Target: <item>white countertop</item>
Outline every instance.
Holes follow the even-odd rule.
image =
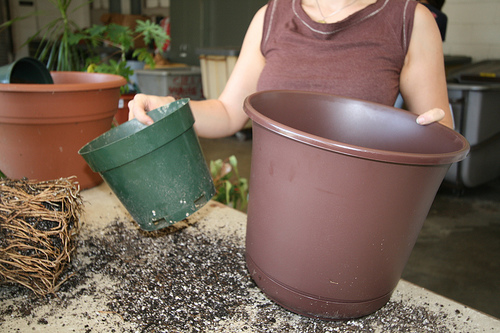
[[[303,317],[285,310],[268,299],[252,282],[245,267],[244,242],[246,215],[213,201],[174,228],[151,233],[141,231],[106,184],[81,192],[85,207],[77,251],[68,271],[73,274],[62,286],[56,297],[39,298],[24,289],[8,286],[0,286],[0,332],[29,331],[73,332],[316,332],[500,332],[499,320],[405,281],[401,280],[387,305],[375,313],[363,318],[345,321],[325,321]]]

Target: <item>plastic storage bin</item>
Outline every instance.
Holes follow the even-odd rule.
[[[203,89],[202,91],[201,71],[199,67],[175,67],[171,68],[164,68],[154,69],[136,70],[137,79],[140,92],[151,95],[166,96],[172,96],[176,98],[188,98],[192,100],[199,100],[204,99]]]
[[[222,92],[236,63],[239,54],[239,50],[228,48],[209,48],[205,49],[198,49],[197,52],[199,55],[202,78],[202,84],[205,97],[209,99],[217,99]]]
[[[468,56],[452,55],[444,55],[445,66],[445,70],[447,74],[456,69],[468,64],[472,63],[472,58]]]
[[[469,155],[465,160],[452,165],[445,178],[445,182],[449,183],[460,189],[467,187],[474,187],[488,182],[500,176],[500,119],[500,60],[488,60],[464,66],[448,74],[448,92],[455,119],[455,129],[469,141],[471,148]]]
[[[202,83],[204,95],[207,99],[217,99],[223,91],[228,80],[236,64],[239,54],[239,49],[229,48],[212,48],[196,49],[199,56],[202,78]],[[235,134],[239,140],[245,140],[249,134],[248,132],[241,131]],[[243,128],[248,130],[253,126],[250,119]]]

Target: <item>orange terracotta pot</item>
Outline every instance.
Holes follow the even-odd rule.
[[[78,155],[78,150],[87,143],[110,129],[113,118],[117,110],[121,86],[127,83],[124,78],[116,75],[78,72],[51,72],[54,85],[42,84],[0,84],[0,169],[7,177],[17,179],[24,177],[41,181],[76,175],[82,189],[93,187],[101,183],[102,179],[99,174],[92,171],[82,157]]]

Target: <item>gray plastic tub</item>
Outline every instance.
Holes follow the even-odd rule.
[[[468,157],[461,162],[453,164],[445,177],[446,182],[452,184],[459,189],[466,187],[475,187],[486,183],[500,177],[500,60],[489,60],[461,67],[450,73],[448,77],[448,93],[455,120],[455,129],[469,141],[471,148]]]
[[[174,67],[170,68],[164,68],[137,70],[135,72],[137,79],[140,92],[151,95],[164,96],[172,96],[177,99],[182,98],[188,98],[192,100],[199,100],[204,99],[202,88],[201,69],[198,67]]]

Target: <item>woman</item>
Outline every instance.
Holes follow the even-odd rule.
[[[272,0],[258,11],[251,22],[244,40],[237,63],[220,97],[215,100],[191,101],[190,105],[195,118],[195,130],[200,137],[214,138],[229,136],[241,129],[248,119],[242,108],[244,98],[259,90],[284,89],[318,91],[393,105],[400,91],[409,110],[419,115],[417,122],[422,125],[438,121],[452,128],[452,119],[448,101],[440,34],[434,19],[430,12],[422,5],[410,0]],[[173,101],[173,97],[163,97],[138,94],[129,104],[131,118],[135,117],[144,124],[151,124],[152,120],[146,112]]]
[[[443,41],[445,41],[447,26],[448,19],[446,14],[442,12],[442,8],[445,2],[445,0],[419,0],[422,4],[430,10],[435,19],[441,34],[442,40]]]

